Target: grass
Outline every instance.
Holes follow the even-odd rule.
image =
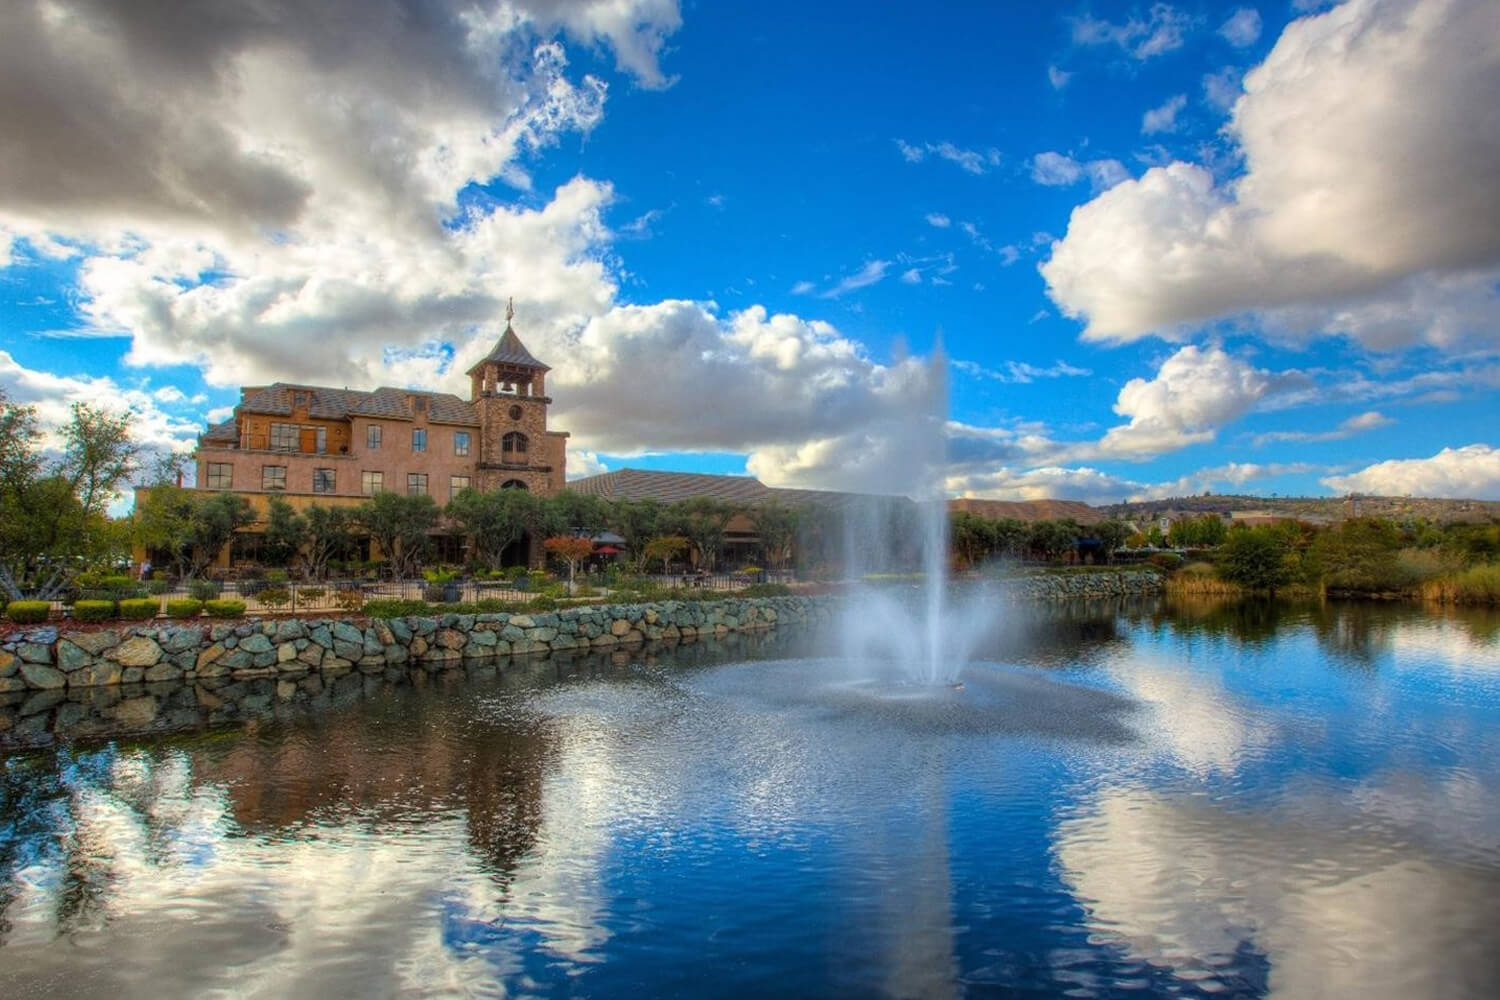
[[[1219,578],[1212,564],[1200,561],[1187,564],[1170,576],[1166,582],[1166,591],[1173,596],[1239,597],[1246,592],[1239,584]]]
[[[1476,566],[1454,573],[1426,581],[1421,588],[1421,596],[1426,600],[1448,604],[1500,605],[1500,565],[1490,564]]]

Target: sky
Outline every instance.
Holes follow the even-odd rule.
[[[278,380],[362,388],[396,384],[468,394],[465,370],[495,343],[514,297],[516,332],[551,367],[552,426],[570,431],[569,477],[628,466],[755,475],[769,485],[880,490],[918,448],[912,413],[947,394],[946,490],[952,495],[1104,502],[1205,492],[1340,495],[1347,492],[1500,498],[1500,6],[1489,0],[1114,4],[707,4],[657,0],[349,0],[115,4],[105,0],[17,0],[0,13],[0,388],[55,426],[75,400],[134,412],[136,435],[154,449],[189,450],[207,422],[226,418],[242,385]]]

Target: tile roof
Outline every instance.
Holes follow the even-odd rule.
[[[482,364],[491,363],[548,371],[549,367],[538,360],[529,352],[508,323],[505,331],[493,350],[484,358],[469,369],[470,374]]]
[[[566,487],[571,490],[608,499],[644,500],[651,499],[667,504],[704,496],[739,505],[752,506],[774,501],[793,506],[808,504],[828,504],[841,506],[864,495],[816,490],[772,488],[751,477],[633,469],[627,468],[567,482]]]
[[[231,418],[213,426],[202,436],[202,441],[210,443],[223,443],[233,445],[238,443],[239,437],[236,420]]]
[[[310,393],[308,412],[309,418],[339,420],[355,416],[410,420],[413,416],[410,397],[418,397],[427,400],[427,417],[430,422],[478,426],[479,421],[472,404],[455,395],[387,387],[366,391],[277,383],[248,392],[237,408],[238,412],[290,417],[293,410],[293,392]],[[223,424],[208,433],[214,434],[222,429]]]

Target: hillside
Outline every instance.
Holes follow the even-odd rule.
[[[1105,519],[1106,515],[1103,510],[1079,501],[1056,500],[1006,501],[964,498],[949,501],[949,508],[951,512],[964,511],[992,519],[1012,518],[1028,522],[1069,518],[1081,524],[1091,524]]]
[[[1423,518],[1438,522],[1466,521],[1470,522],[1500,519],[1500,502],[1409,497],[1359,497],[1353,500],[1342,497],[1272,497],[1216,494],[1124,503],[1095,508],[1101,516],[1132,520],[1153,518],[1170,512],[1223,513],[1234,511],[1260,511],[1318,521],[1334,521],[1357,515],[1396,519]]]

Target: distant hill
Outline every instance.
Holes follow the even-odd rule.
[[[964,511],[992,519],[1016,519],[1028,522],[1069,518],[1081,524],[1092,524],[1105,519],[1107,515],[1100,509],[1079,501],[1053,500],[1017,501],[1006,501],[963,498],[948,501],[950,512]]]
[[[1354,516],[1368,516],[1392,519],[1423,518],[1438,522],[1483,522],[1500,518],[1500,501],[1462,500],[1409,497],[1273,497],[1213,494],[1124,503],[1094,508],[1100,516],[1130,520],[1151,519],[1170,512],[1223,513],[1234,511],[1262,511],[1278,515],[1318,521],[1335,521]]]

